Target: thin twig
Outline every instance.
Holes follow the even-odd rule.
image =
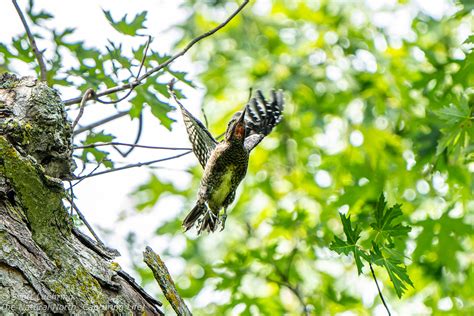
[[[250,87],[249,89],[249,93],[247,103],[249,103],[251,99],[253,91],[253,87]]]
[[[78,215],[81,220],[85,225],[93,236],[99,245],[100,244],[101,246],[104,245],[104,244],[95,232],[82,213],[79,209],[75,204],[71,197],[67,197],[67,198]]]
[[[68,181],[69,185],[70,193],[69,193],[71,198],[70,201],[70,216],[74,215],[73,214],[73,209],[74,209],[73,207],[74,195],[72,182],[70,180]]]
[[[268,277],[267,280],[271,282],[273,282],[281,286],[283,286],[289,289],[297,298],[302,306],[303,310],[305,316],[309,316],[310,312],[304,300],[304,298],[298,286],[294,286],[292,285],[288,282],[275,279]]]
[[[79,177],[72,180],[77,180],[82,181],[83,179],[92,177],[109,173],[123,170],[136,167],[147,166],[156,163],[170,160],[178,158],[186,155],[192,152],[192,150],[190,150],[183,153],[173,156],[160,159],[132,164],[117,168],[105,170],[100,172],[94,173],[87,175]]]
[[[140,77],[141,71],[144,66],[147,56],[147,51],[148,53],[149,46],[152,40],[152,37],[150,36],[148,36],[148,40],[145,47],[141,62],[138,72],[136,76],[137,80]]]
[[[178,316],[192,316],[192,314],[179,294],[168,270],[165,264],[162,260],[159,255],[154,252],[151,247],[147,246],[145,252],[143,253],[144,261],[152,271],[156,281],[159,285],[162,290],[164,295]]]
[[[204,109],[204,107],[202,104],[201,108],[201,112],[203,116],[205,122],[205,126],[208,130],[209,127],[208,120],[206,113]]]
[[[85,105],[89,97],[89,95],[93,95],[94,91],[92,90],[94,89],[88,88],[84,94],[81,101],[79,108],[79,112],[77,116],[72,125],[72,126],[73,131],[76,125],[77,125],[83,114]]]
[[[174,85],[176,81],[175,77],[174,79],[173,77],[170,82],[169,82],[167,86],[168,90],[168,91],[173,98],[176,103],[182,108],[184,108],[184,106],[179,100],[174,90]]]
[[[137,145],[141,137],[143,128],[143,112],[140,112],[139,119],[139,124],[137,134],[134,143],[134,145]],[[130,146],[130,147],[126,152],[122,152],[117,146],[113,145],[113,147],[121,156],[125,158],[126,157],[137,147],[134,146]]]
[[[129,114],[129,111],[123,111],[103,119],[86,126],[79,128],[75,131],[73,133],[74,136],[93,129],[94,128],[100,126],[116,119],[120,118]]]
[[[369,261],[369,266],[375,283],[380,297],[382,302],[384,306],[387,311],[388,315],[391,316],[391,313],[387,304],[385,300],[381,290],[378,284],[378,282],[373,268],[370,262]]]
[[[97,102],[105,104],[115,104],[120,102],[126,99],[134,90],[137,86],[132,84],[133,83],[129,83],[129,88],[130,90],[123,96],[117,100],[110,100],[112,101],[103,100],[96,96],[95,99]],[[142,69],[146,60],[148,50],[150,42],[151,42],[152,38],[151,36],[148,36],[148,38],[144,51],[140,65],[139,69],[136,76],[135,75],[135,79],[138,79],[140,75]]]
[[[77,182],[73,185],[71,186],[73,187],[79,184],[80,183],[89,176],[91,175],[101,166],[102,162],[103,159],[98,162],[97,166],[94,167],[94,168],[88,175],[84,176],[78,176],[79,181]]]
[[[191,150],[191,148],[177,147],[170,147],[152,146],[136,144],[127,143],[119,142],[111,142],[107,143],[96,143],[80,146],[75,146],[74,149],[79,149],[92,148],[106,146],[124,146],[142,148],[150,149],[171,150]]]
[[[129,89],[131,89],[141,84],[142,81],[157,72],[167,67],[177,59],[182,56],[192,47],[198,42],[207,37],[212,35],[225,26],[249,3],[249,0],[245,0],[227,19],[216,27],[206,32],[195,38],[188,43],[184,49],[180,51],[176,54],[171,57],[163,63],[153,68],[142,75],[135,81],[130,83],[119,85],[103,91],[96,93],[96,97],[107,95]],[[67,105],[70,105],[78,103],[81,101],[81,97],[77,97],[63,102]]]
[[[12,0],[12,2],[21,20],[24,27],[32,49],[35,56],[38,62],[40,70],[40,75],[41,81],[47,81],[47,72],[45,63],[41,52],[38,48],[34,37],[30,30],[25,18],[19,6],[18,5],[16,0]]]
[[[297,297],[301,304],[303,309],[304,315],[308,316],[310,315],[310,311],[308,307],[305,302],[305,299],[298,285],[295,286],[291,284],[289,279],[290,277],[291,266],[293,262],[293,260],[296,255],[298,251],[298,247],[295,247],[290,254],[287,269],[286,274],[282,272],[277,265],[274,266],[277,274],[283,281],[276,280],[274,279],[268,278],[269,280],[284,286],[288,288]]]

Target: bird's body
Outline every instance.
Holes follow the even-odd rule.
[[[205,169],[198,194],[198,198],[207,200],[209,207],[214,213],[218,213],[221,208],[229,205],[233,200],[229,201],[229,194],[235,191],[239,184],[245,176],[247,170],[249,154],[242,145],[237,145],[233,146],[228,142],[225,141],[218,144],[210,157]]]
[[[273,91],[273,99],[271,103],[266,102],[261,92],[257,90],[257,99],[253,98],[243,111],[235,114],[229,123],[226,131],[224,140],[218,143],[207,130],[200,121],[195,118],[179,103],[191,142],[193,146],[193,150],[204,169],[204,173],[201,181],[196,204],[184,220],[183,225],[185,230],[191,229],[197,221],[199,227],[198,232],[206,231],[213,232],[220,224],[224,228],[227,208],[234,201],[236,189],[246,174],[250,152],[280,121],[283,108],[283,98],[281,92],[277,94]],[[220,210],[224,211],[220,217]]]
[[[215,149],[212,153],[206,165],[202,179],[201,179],[196,210],[203,206],[207,205],[211,213],[207,214],[203,219],[201,226],[201,230],[214,231],[219,223],[218,219],[220,210],[225,209],[234,201],[236,189],[246,174],[247,170],[249,154],[242,145],[234,144],[224,141],[217,145]],[[193,215],[192,211],[186,219],[191,219]],[[190,222],[185,219],[184,223]]]

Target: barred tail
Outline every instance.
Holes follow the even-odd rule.
[[[197,203],[184,220],[182,225],[185,231],[187,231],[192,228],[195,223],[201,216],[202,215],[206,213],[207,209],[207,208],[206,204],[203,204]]]
[[[199,226],[198,231],[198,235],[203,231],[214,232],[219,224],[219,219],[218,221],[217,215],[213,214],[208,208],[206,204],[197,203],[184,220],[182,225],[185,231],[187,231],[193,227],[197,220]]]

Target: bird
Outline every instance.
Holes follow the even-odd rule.
[[[181,111],[185,125],[193,151],[204,170],[197,196],[197,200],[195,205],[183,221],[182,226],[185,232],[196,225],[199,234],[204,231],[213,233],[220,226],[223,231],[227,217],[227,209],[234,201],[237,187],[246,175],[250,153],[273,129],[281,120],[284,106],[283,91],[271,90],[271,100],[267,101],[261,91],[257,89],[255,97],[250,97],[242,111],[236,112],[228,123],[223,140],[219,142],[213,137],[206,127],[181,104],[172,90],[172,85],[170,90]]]

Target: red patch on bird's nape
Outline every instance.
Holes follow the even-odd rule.
[[[243,124],[237,124],[234,131],[234,136],[239,139],[243,139],[244,137],[245,132],[245,128]]]

